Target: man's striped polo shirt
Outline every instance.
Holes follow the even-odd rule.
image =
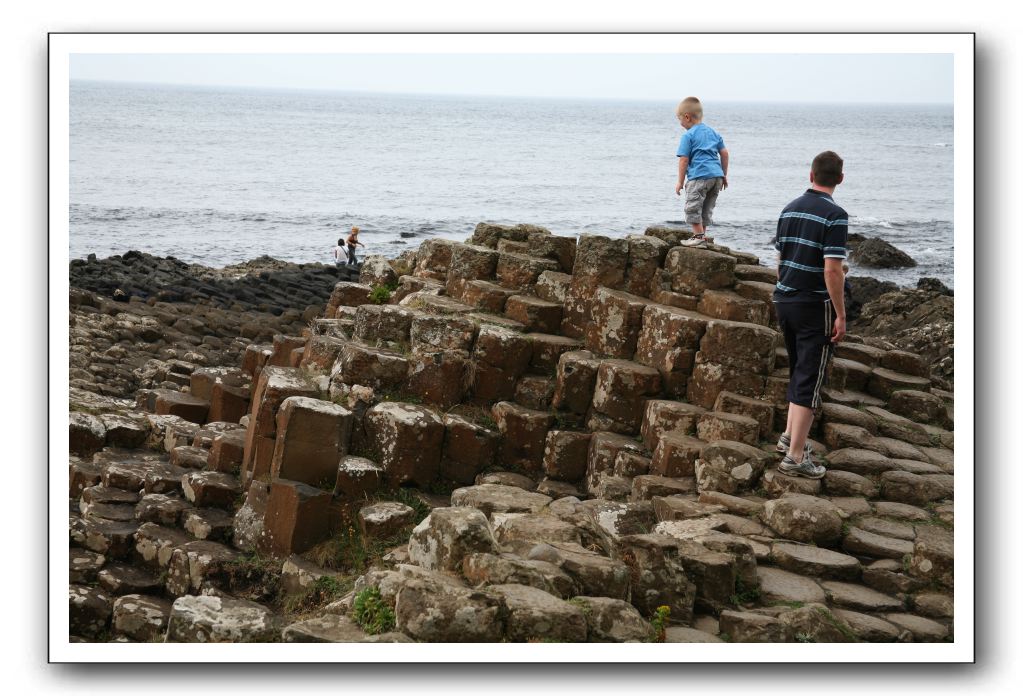
[[[824,278],[824,258],[845,259],[848,229],[848,214],[837,205],[829,194],[809,188],[804,194],[787,205],[780,216],[777,227],[775,246],[780,253],[779,276],[774,294],[774,302],[794,302],[823,301],[829,298]]]

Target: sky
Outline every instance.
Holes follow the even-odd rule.
[[[953,103],[952,55],[948,54],[416,54],[73,54],[70,63],[70,79],[201,85],[397,93],[651,100],[675,100],[693,94],[705,101],[842,102],[885,103]]]

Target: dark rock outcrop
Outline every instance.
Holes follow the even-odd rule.
[[[900,268],[913,267],[917,265],[915,260],[907,254],[881,238],[867,238],[854,234],[849,236],[848,242],[850,251],[849,258],[860,265],[878,268]]]

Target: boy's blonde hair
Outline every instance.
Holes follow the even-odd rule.
[[[676,110],[676,115],[680,117],[687,113],[697,120],[702,120],[703,114],[702,104],[698,98],[690,96],[682,100],[679,104]]]

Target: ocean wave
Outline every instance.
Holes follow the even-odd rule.
[[[83,258],[92,252],[104,257],[134,249],[217,267],[252,259],[262,254],[297,262],[332,262],[332,245],[354,224],[363,228],[364,254],[380,254],[391,258],[433,236],[462,242],[471,235],[480,217],[449,216],[432,219],[390,215],[361,214],[356,211],[296,213],[292,211],[159,208],[72,204],[70,257]],[[853,219],[851,230],[887,239],[917,259],[921,266],[911,271],[871,273],[904,284],[912,284],[919,275],[937,276],[948,285],[953,281],[951,222],[936,220],[908,220],[866,216]],[[574,236],[584,232],[619,237],[643,233],[651,224],[688,228],[683,220],[635,220],[626,216],[582,218],[557,215],[548,220],[487,218],[482,221],[500,224],[529,223],[543,225],[559,235]],[[714,225],[714,236],[724,245],[757,255],[769,265],[774,259],[773,243],[775,220],[758,221],[724,221]]]

